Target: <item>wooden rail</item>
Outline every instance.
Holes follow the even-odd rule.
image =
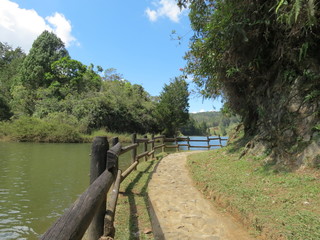
[[[63,239],[80,240],[87,230],[87,240],[108,239],[112,239],[115,233],[114,220],[120,185],[123,180],[138,166],[139,160],[143,158],[147,161],[149,157],[154,158],[155,150],[161,148],[163,152],[167,148],[176,148],[178,152],[180,147],[185,146],[189,149],[194,147],[201,148],[209,148],[213,146],[222,146],[221,142],[225,139],[208,137],[203,140],[193,140],[189,137],[165,138],[165,136],[156,136],[152,135],[151,140],[146,137],[138,139],[133,133],[131,145],[123,147],[116,137],[111,140],[112,147],[110,149],[107,137],[96,137],[93,142],[91,152],[90,177],[90,185],[71,206],[41,237],[42,240],[56,239],[63,240]],[[131,150],[131,155],[132,163],[123,173],[118,167],[119,156]],[[207,146],[196,146],[190,145],[190,142],[206,142]],[[210,145],[210,140],[219,140],[220,145]],[[143,144],[143,152],[138,154],[137,151],[139,144]],[[106,196],[112,185],[113,188],[108,200]],[[175,145],[166,145],[165,142],[175,142]],[[187,143],[178,144],[182,141],[186,141]],[[148,151],[148,144],[152,145]],[[159,142],[158,146],[155,142]]]
[[[222,141],[227,141],[227,139],[224,139],[219,136],[221,135],[213,137],[208,136],[206,137],[201,137],[204,139],[192,139],[192,138],[188,136],[184,137],[166,138],[164,136],[164,143],[176,143],[174,144],[168,145],[164,145],[165,148],[176,148],[178,152],[180,149],[180,147],[187,147],[189,151],[191,147],[192,148],[205,148],[209,149],[212,147],[223,147]],[[195,145],[191,145],[190,141],[191,142],[203,142],[207,144],[205,145],[201,145],[199,146]],[[218,139],[219,143],[220,144],[210,144],[210,141],[217,141]],[[186,143],[178,143],[180,142],[188,142]]]

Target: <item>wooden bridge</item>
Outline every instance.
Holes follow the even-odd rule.
[[[155,150],[160,149],[164,152],[166,148],[175,148],[178,152],[180,147],[195,148],[201,148],[222,147],[222,141],[226,141],[220,137],[206,137],[197,140],[186,137],[167,138],[164,136],[156,136],[152,135],[151,140],[146,137],[142,138],[136,138],[136,134],[132,134],[132,144],[123,147],[117,138],[113,138],[111,142],[112,147],[110,149],[107,137],[96,137],[93,142],[91,152],[90,181],[90,185],[61,217],[42,235],[40,239],[45,240],[57,239],[61,240],[66,239],[70,239],[74,240],[82,238],[86,231],[88,240],[107,239],[113,239],[115,233],[114,222],[117,201],[121,182],[138,166],[139,160],[143,158],[147,161],[149,157],[154,158]],[[131,150],[132,163],[123,173],[118,167],[118,160],[120,155]],[[144,152],[138,154],[136,150],[140,143],[144,145]],[[205,142],[207,145],[198,146],[192,145],[191,142]],[[219,144],[213,145],[209,144],[211,140],[218,140]],[[110,196],[107,203],[107,194],[110,189],[112,185],[113,188],[109,195]],[[148,144],[151,144],[150,150],[148,152]]]

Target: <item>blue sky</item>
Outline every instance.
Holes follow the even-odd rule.
[[[181,74],[180,68],[185,67],[184,54],[188,49],[189,39],[192,35],[187,14],[187,11],[180,11],[176,6],[174,0],[150,0],[128,1],[94,0],[89,1],[77,0],[53,0],[49,1],[39,0],[0,0],[0,41],[8,43],[14,47],[20,46],[27,52],[38,35],[45,30],[53,31],[64,41],[71,57],[87,65],[91,63],[101,66],[105,69],[114,67],[126,79],[132,83],[140,84],[153,96],[159,95],[164,85],[169,83],[171,79]],[[220,101],[204,100],[196,95],[191,95],[189,112],[219,110],[221,106]],[[169,37],[173,29],[179,34],[185,36],[180,44]],[[190,91],[195,87],[190,81]]]

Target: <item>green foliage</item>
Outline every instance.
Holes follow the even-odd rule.
[[[182,134],[187,135],[220,135],[224,136],[228,135],[228,133],[235,125],[239,124],[240,120],[238,116],[233,115],[227,108],[223,108],[221,112],[209,112],[191,113],[189,122],[181,128]]]
[[[0,95],[0,121],[4,120],[8,120],[12,115],[10,111],[10,109],[7,102],[6,101],[3,96]]]
[[[103,76],[98,75],[104,70],[98,65],[96,71],[93,64],[87,66],[69,56],[62,41],[55,34],[44,31],[34,42],[30,51],[26,57],[19,47],[15,50],[6,44],[0,44],[0,51],[1,55],[0,62],[0,120],[12,120],[1,124],[9,128],[2,127],[2,135],[17,141],[38,141],[42,142],[81,141],[80,133],[86,139],[91,138],[87,135],[97,130],[119,133],[135,132],[140,134],[151,133],[157,133],[165,128],[162,116],[157,114],[158,97],[152,97],[139,84],[132,84],[112,68],[106,69]],[[173,122],[168,129],[173,127],[175,131],[186,121],[182,119],[187,117],[188,98],[187,83],[176,79],[176,83],[164,88],[171,93],[170,99],[164,94],[163,99],[168,102],[175,98],[176,91],[178,97],[175,101],[176,106],[170,106],[170,110],[178,119],[172,119]]]
[[[320,80],[319,55],[320,25],[319,16],[320,10],[318,2],[313,0],[295,0],[259,1],[247,0],[242,1],[232,0],[205,1],[197,0],[178,0],[180,6],[189,6],[190,10],[189,16],[194,34],[190,41],[190,49],[186,54],[187,65],[184,69],[187,74],[193,75],[194,80],[204,97],[211,98],[222,97],[232,112],[240,116],[243,122],[246,136],[256,136],[273,147],[274,158],[278,158],[280,162],[286,159],[291,163],[297,164],[298,151],[290,152],[291,146],[299,146],[299,139],[312,134],[313,128],[318,121],[318,116]],[[283,133],[294,125],[291,137],[284,137]],[[220,125],[221,133],[229,131],[224,126]],[[301,154],[306,144],[298,148]],[[300,111],[293,111],[297,106],[301,106]],[[310,115],[309,122],[306,123],[306,115]]]
[[[19,70],[24,59],[25,55],[20,48],[12,49],[8,44],[0,43],[0,120],[8,120],[12,115],[10,107],[10,102],[12,98],[11,93],[11,89],[14,84],[16,84]]]
[[[50,82],[45,81],[45,74],[52,73],[51,64],[56,61],[64,57],[68,57],[68,53],[61,39],[60,39],[53,33],[46,31],[44,31],[34,42],[30,51],[26,58],[24,60],[21,70],[21,80],[23,85],[31,89],[36,89],[39,87],[48,87],[50,84]]]
[[[315,101],[320,98],[320,89],[314,89],[316,90],[312,90],[309,94],[306,95],[304,101],[305,99],[305,102]]]
[[[45,80],[48,85],[47,89],[50,90],[52,96],[62,99],[66,97],[69,94],[79,94],[85,92],[92,91],[96,91],[100,89],[101,85],[101,79],[97,73],[93,71],[91,67],[87,67],[80,62],[72,59],[68,56],[59,59],[51,64],[51,72],[45,73]]]
[[[177,132],[180,127],[187,123],[189,117],[188,110],[189,106],[188,102],[189,94],[188,89],[188,85],[184,79],[181,77],[179,78],[175,78],[169,85],[165,85],[160,95],[160,100],[156,110],[156,115],[159,120],[160,125],[163,129],[163,133],[167,136],[174,136]]]
[[[20,118],[15,120],[11,124],[8,122],[0,122],[0,135],[5,136],[10,136],[11,140],[23,142],[25,141],[38,142],[80,142],[81,138],[79,134],[74,127],[60,122],[61,121],[53,121],[49,122],[36,118],[24,116]]]
[[[183,135],[188,136],[204,136],[208,135],[208,128],[207,123],[203,121],[203,122],[200,123],[194,120],[191,115],[187,123],[180,128],[180,131]]]
[[[83,76],[86,70],[86,67],[78,61],[70,59],[70,57],[63,57],[56,61],[51,64],[51,72],[47,72],[45,75],[45,79],[50,88],[55,96],[63,98],[69,94],[83,92],[85,89],[85,84]]]
[[[30,115],[34,112],[34,92],[21,85],[16,85],[12,87],[11,92],[12,98],[10,103],[11,109],[15,116]]]

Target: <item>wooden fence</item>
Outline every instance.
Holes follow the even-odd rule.
[[[178,152],[180,149],[180,147],[187,147],[189,151],[190,149],[191,148],[205,148],[209,149],[212,147],[223,147],[222,141],[227,141],[227,139],[222,139],[220,136],[214,137],[205,136],[207,137],[200,137],[203,139],[194,139],[187,136],[188,137],[182,137],[168,138],[164,138],[164,142],[174,142],[174,144],[170,145],[165,145],[165,148],[176,148]],[[193,142],[203,142],[207,144],[205,145],[194,145],[190,144]],[[219,141],[219,144],[210,144],[211,141]],[[182,142],[187,142],[185,143],[180,143]]]
[[[189,137],[165,138],[165,136],[156,136],[152,135],[151,140],[146,137],[142,138],[136,138],[136,134],[132,134],[132,144],[123,147],[116,137],[112,139],[111,147],[110,149],[107,137],[96,137],[93,142],[91,152],[90,179],[90,185],[87,189],[57,221],[42,235],[40,239],[45,240],[57,239],[61,240],[68,239],[77,240],[82,238],[87,230],[87,240],[108,239],[112,239],[115,233],[114,222],[117,201],[121,182],[138,166],[140,158],[146,161],[149,157],[154,158],[155,151],[161,148],[163,152],[167,148],[175,147],[178,151],[180,146],[187,146],[189,149],[193,147],[210,149],[213,146],[222,146],[220,137],[216,138],[212,138],[208,137],[204,140],[193,140]],[[118,167],[118,159],[120,155],[131,150],[131,155],[132,163],[123,173]],[[190,142],[207,142],[207,146],[196,146],[190,145]],[[137,148],[139,144],[143,144],[143,153],[137,154]],[[210,140],[219,140],[220,145],[210,145]],[[108,203],[107,200],[107,194],[112,185],[113,188],[109,195]],[[175,142],[175,145],[166,145],[165,142]],[[182,141],[188,142],[186,144],[178,144]],[[152,145],[148,152],[148,144]]]

